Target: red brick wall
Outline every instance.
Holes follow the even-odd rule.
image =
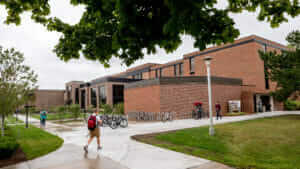
[[[35,94],[36,100],[35,98],[34,106],[39,109],[47,109],[58,106],[64,105],[64,91],[62,90],[38,90],[34,92],[36,93]]]
[[[160,86],[156,85],[153,86],[149,86],[126,89],[125,88],[124,95],[124,105],[125,113],[127,114],[131,112],[160,112]]]
[[[125,113],[136,112],[177,112],[177,118],[190,118],[193,108],[193,103],[199,101],[203,103],[204,109],[208,113],[208,93],[206,84],[198,83],[189,83],[185,84],[180,84],[158,85],[141,87],[126,89],[125,92]],[[241,94],[241,86],[219,85],[215,84],[212,86],[213,106],[213,112],[214,110],[214,106],[217,101],[219,101],[222,107],[222,113],[226,113],[228,108],[227,104],[229,100],[240,100]]]
[[[187,113],[192,112],[193,108],[193,103],[199,101],[203,103],[203,107],[206,112],[208,112],[208,95],[207,84],[188,83],[190,84],[174,85],[161,85],[161,98],[160,96],[161,103],[161,112],[177,112],[178,118],[183,118],[179,116],[187,116],[186,112]],[[228,104],[227,104],[229,100],[240,100],[241,96],[241,87],[239,86],[220,85],[214,84],[212,87],[212,92],[213,112],[214,110],[214,106],[217,101],[221,103],[222,109],[222,113],[228,113]]]

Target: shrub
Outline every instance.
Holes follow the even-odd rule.
[[[72,104],[69,108],[70,111],[75,119],[77,119],[79,117],[81,112],[80,105],[76,104]]]
[[[10,136],[4,136],[0,137],[0,159],[5,159],[11,157],[15,151],[16,151],[19,146],[19,145],[16,140],[16,139]]]
[[[124,114],[124,103],[119,103],[115,105],[114,108],[114,113],[119,114]]]
[[[113,110],[111,106],[108,104],[105,104],[101,105],[104,112],[104,114],[112,114]]]
[[[89,113],[93,113],[95,109],[94,107],[90,105],[90,106],[87,107],[86,112]]]
[[[284,106],[286,110],[300,110],[300,101],[288,100],[284,102]]]
[[[59,120],[63,120],[64,118],[65,113],[66,109],[65,106],[58,106],[57,108],[56,106],[56,111],[58,114],[58,116]]]

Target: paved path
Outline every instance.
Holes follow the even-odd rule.
[[[100,153],[100,157],[111,159],[116,163],[131,169],[211,169],[215,168],[224,169],[228,169],[229,167],[200,158],[187,155],[137,142],[131,139],[130,136],[149,133],[167,131],[200,126],[207,125],[209,124],[208,119],[197,120],[190,119],[186,120],[179,120],[171,122],[162,123],[162,122],[130,124],[128,128],[119,128],[115,130],[108,128],[101,128],[102,136],[101,134],[103,150]],[[65,145],[71,145],[82,148],[86,144],[88,131],[85,125],[81,123],[74,123],[67,125],[58,125],[50,124],[47,129],[52,132],[65,139]],[[218,124],[258,118],[291,114],[300,114],[299,110],[298,112],[271,112],[235,117],[225,117],[220,121],[213,121]],[[95,152],[96,148],[96,142],[94,141],[90,147],[90,152]]]

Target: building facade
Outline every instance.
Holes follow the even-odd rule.
[[[98,108],[103,104],[108,104],[113,105],[124,101],[125,111],[127,113],[139,111],[144,112],[162,112],[171,111],[182,114],[192,111],[192,103],[198,101],[203,102],[206,109],[208,101],[207,92],[206,67],[203,59],[207,56],[212,56],[211,66],[213,102],[221,102],[223,114],[228,111],[228,100],[241,100],[241,111],[250,112],[283,110],[283,104],[275,101],[269,93],[275,90],[276,84],[268,79],[265,73],[267,71],[263,61],[260,57],[258,51],[278,51],[287,50],[287,47],[278,43],[253,35],[233,41],[233,43],[225,44],[209,48],[203,51],[199,51],[186,54],[181,59],[164,64],[149,63],[141,65],[115,75],[100,78],[87,82],[81,82],[75,81],[66,83],[65,102],[79,104],[85,109],[90,106]]]

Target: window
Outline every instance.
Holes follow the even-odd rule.
[[[137,73],[139,74],[132,75],[132,79],[143,79],[143,73]]]
[[[76,88],[75,91],[75,104],[79,104],[79,88]]]
[[[183,64],[181,62],[179,65],[179,75],[182,76],[183,74]]]
[[[84,108],[85,110],[85,93],[86,93],[85,89],[83,90],[81,90],[81,108]]]
[[[96,92],[96,88],[92,88],[90,89],[91,91],[91,104],[93,107],[97,107],[97,99]]]
[[[106,90],[105,86],[99,86],[98,91],[99,89],[99,100],[100,104],[106,104],[107,97],[106,94]]]
[[[268,69],[267,68],[266,64],[264,62],[264,69],[265,83],[265,88],[268,89],[269,89],[269,78],[267,74]],[[268,45],[264,44],[262,46],[264,52],[267,52],[267,46]]]
[[[158,78],[158,69],[156,69],[155,72],[155,77]]]
[[[194,74],[194,70],[195,72],[194,67],[195,63],[194,59],[195,61],[194,57],[189,59],[190,69],[190,73],[193,74]]]
[[[174,65],[174,76],[177,76],[177,65]]]
[[[159,71],[159,76],[162,77],[162,68],[160,68]]]
[[[113,85],[113,104],[116,104],[124,102],[124,86],[122,85]]]

